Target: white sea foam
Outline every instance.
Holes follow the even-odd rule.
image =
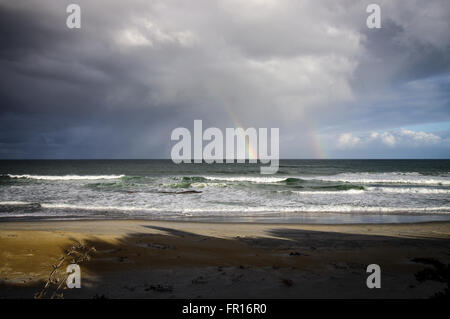
[[[150,207],[123,206],[114,206],[92,205],[79,205],[59,203],[45,203],[41,204],[41,208],[52,209],[63,209],[78,210],[101,211],[161,211],[161,209]]]
[[[220,183],[216,182],[212,183],[203,183],[200,182],[196,183],[191,183],[191,186],[195,188],[215,187],[226,187],[229,186],[225,183]]]
[[[91,215],[95,212],[102,214],[107,218],[109,213],[113,216],[118,216],[117,214],[130,217],[149,218],[153,217],[158,218],[170,218],[179,216],[192,217],[210,217],[219,216],[224,217],[228,216],[245,217],[272,216],[282,216],[300,214],[334,214],[393,214],[410,215],[418,214],[422,215],[429,214],[445,215],[450,214],[450,206],[415,207],[373,206],[364,206],[340,204],[332,205],[320,205],[276,206],[274,205],[250,207],[246,205],[227,205],[200,207],[198,205],[185,207],[165,205],[157,206],[138,205],[132,206],[94,204],[90,205],[61,203],[41,203],[40,206],[44,211],[29,212],[25,213],[22,211],[0,213],[0,218],[7,217],[34,216],[33,214],[50,217],[53,216],[59,216],[63,217],[75,214],[80,218],[99,215]],[[2,201],[0,205],[15,205],[22,206],[36,204],[32,202],[10,201]]]
[[[255,176],[202,176],[206,179],[212,181],[216,180],[232,182],[270,183],[277,183],[285,180],[288,178],[296,178],[302,180],[313,180],[335,182],[346,182],[364,184],[384,183],[391,184],[431,185],[450,185],[450,177],[446,176],[434,176],[424,175],[414,172],[400,172],[378,173],[360,172],[362,173],[343,173],[335,175],[325,176],[283,176],[277,177]]]
[[[289,192],[294,194],[305,195],[353,195],[364,194],[370,192],[388,193],[411,194],[450,194],[450,189],[443,189],[424,187],[368,187],[366,186],[364,190],[360,190],[352,189],[348,190],[326,191],[278,191],[282,193],[285,192]]]
[[[22,206],[36,204],[31,202],[17,201],[0,201],[0,205],[7,206]]]
[[[368,213],[450,213],[450,206],[424,207],[412,207],[414,208],[406,207],[378,207],[368,206],[370,207],[362,206],[340,205],[335,206],[331,205],[318,205],[316,206],[306,207],[302,207],[297,211],[302,212],[319,212],[342,213],[351,213],[355,212]]]
[[[450,189],[429,188],[421,187],[366,187],[366,190],[369,191],[379,192],[386,193],[399,193],[406,194],[404,193],[417,194],[450,194]]]
[[[195,207],[187,208],[155,207],[118,206],[75,205],[67,204],[51,203],[53,204],[41,204],[41,208],[54,209],[71,209],[98,211],[124,211],[147,212],[185,213],[224,213],[228,212],[251,213],[258,213],[267,212],[282,213],[311,212],[350,213],[354,212],[381,213],[394,213],[398,212],[415,213],[425,213],[429,212],[436,213],[450,213],[450,206],[422,207],[384,207],[362,206],[340,205],[322,205],[290,207],[284,207],[262,206],[257,207],[239,206],[214,207],[202,208]]]
[[[378,183],[397,184],[424,185],[450,185],[450,177],[422,175],[414,172],[408,173],[393,172],[389,173],[366,173],[345,173],[328,176],[313,176],[300,177],[298,178],[309,180],[315,180],[339,182],[345,182],[365,184],[374,184]]]
[[[349,189],[351,190],[346,190],[326,191],[319,191],[321,190],[315,191],[286,191],[294,194],[303,195],[353,195],[364,194],[366,190],[353,189]],[[287,192],[285,191],[278,191],[281,192]]]
[[[263,183],[275,183],[280,182],[286,179],[288,177],[275,177],[253,176],[201,176],[206,179],[214,181],[215,180],[221,181],[236,182],[244,182]]]
[[[234,207],[212,208],[202,209],[204,208],[188,208],[181,210],[186,213],[223,213],[228,212],[251,213],[260,213],[264,212],[281,213],[314,213],[318,212],[340,213],[413,213],[450,213],[450,206],[426,207],[417,208],[399,207],[374,207],[343,205],[316,205],[318,206],[288,207],[273,207],[269,206],[253,207]]]
[[[55,175],[30,175],[26,174],[22,175],[18,175],[6,174],[11,178],[23,178],[41,180],[90,180],[113,179],[118,179],[123,177],[126,175],[63,175],[59,176]]]

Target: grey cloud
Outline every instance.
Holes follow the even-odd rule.
[[[365,26],[365,3],[358,1],[198,1],[187,3],[183,1],[78,1],[82,9],[82,30],[70,30],[65,27],[65,7],[70,2],[38,1],[39,5],[21,0],[12,2],[0,0],[0,127],[1,157],[167,157],[170,150],[170,131],[177,126],[191,127],[194,119],[203,119],[206,126],[235,126],[237,121],[246,126],[280,127],[282,136],[282,157],[311,157],[313,147],[308,139],[312,126],[318,135],[337,134],[353,130],[394,128],[407,124],[449,119],[448,89],[445,79],[449,73],[449,41],[445,31],[448,26],[449,3],[444,1],[430,1],[425,5],[416,1],[382,2],[383,26],[382,30],[368,30]],[[428,78],[443,77],[438,80],[427,86]],[[418,96],[428,97],[419,102]],[[427,15],[434,19],[425,21]]]

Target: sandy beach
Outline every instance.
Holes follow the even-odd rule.
[[[438,222],[407,224],[310,225],[290,224],[216,223],[147,221],[139,220],[103,221],[63,221],[5,222],[0,224],[0,298],[31,298],[41,290],[53,267],[77,241],[88,248],[95,247],[90,260],[81,262],[82,285],[81,289],[67,289],[63,291],[64,298],[429,298],[446,289],[445,274],[440,280],[421,280],[427,272],[442,275],[443,269],[438,267],[450,264],[450,222]],[[379,264],[382,272],[381,289],[368,289],[366,285],[366,267],[370,264]]]

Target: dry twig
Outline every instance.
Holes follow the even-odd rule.
[[[48,295],[50,291],[53,291],[49,299],[56,299],[54,298],[63,299],[63,290],[67,289],[66,282],[69,275],[65,270],[68,264],[76,264],[78,265],[86,261],[90,261],[90,253],[95,252],[95,248],[84,245],[77,241],[75,241],[75,244],[69,249],[64,252],[64,255],[59,258],[57,263],[52,266],[52,270],[49,275],[45,283],[43,288],[37,293],[34,296],[35,299],[43,299]]]

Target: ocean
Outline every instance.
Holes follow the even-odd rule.
[[[139,219],[232,222],[311,223],[387,223],[450,220],[450,160],[281,160],[278,173],[273,175],[260,175],[259,164],[175,164],[168,160],[22,160],[14,161],[2,160],[0,164],[0,221],[20,220]]]

